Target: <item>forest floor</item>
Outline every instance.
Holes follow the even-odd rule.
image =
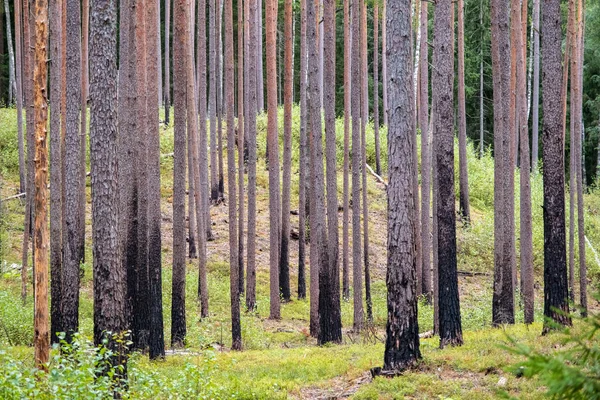
[[[421,338],[422,360],[416,369],[395,378],[371,378],[370,369],[383,364],[383,344],[387,316],[385,283],[387,224],[385,187],[368,176],[370,258],[372,275],[373,323],[359,334],[352,331],[352,302],[342,301],[343,344],[319,347],[308,332],[309,300],[296,299],[298,242],[291,240],[290,255],[292,301],[282,304],[280,321],[269,320],[268,177],[264,162],[264,115],[260,121],[257,211],[257,311],[252,313],[242,312],[242,333],[244,352],[230,352],[228,208],[226,204],[210,207],[215,240],[208,243],[209,297],[210,317],[200,320],[197,300],[198,270],[197,259],[188,259],[186,295],[187,313],[187,346],[185,350],[168,350],[165,362],[149,362],[143,354],[133,354],[130,365],[131,398],[185,398],[398,399],[405,398],[474,399],[497,398],[505,395],[526,399],[544,398],[545,389],[536,378],[517,378],[517,365],[523,358],[507,350],[513,340],[541,351],[551,351],[562,347],[562,335],[542,335],[542,282],[541,176],[533,177],[534,236],[536,283],[535,324],[527,326],[523,324],[521,303],[517,305],[517,325],[491,328],[493,260],[493,161],[489,155],[479,159],[469,151],[472,220],[470,225],[457,224],[459,284],[464,343],[462,347],[439,350],[437,337]],[[0,342],[6,354],[25,368],[33,366],[31,285],[26,305],[20,305],[20,256],[23,233],[23,203],[17,199],[4,203],[0,221]],[[172,156],[161,157],[163,276],[163,298],[166,344],[170,343],[172,230]],[[80,331],[83,338],[90,339],[93,333],[93,309],[90,182],[87,178],[86,258],[80,296]],[[586,197],[588,218],[585,228],[591,243],[600,244],[600,195],[594,192]],[[19,175],[9,168],[1,169],[0,199],[16,194]],[[422,299],[419,303],[419,332],[426,333],[432,329],[433,308]],[[161,154],[172,153],[173,129],[161,127]],[[292,189],[292,210],[297,209],[297,150],[295,146]],[[588,247],[590,278],[596,283],[599,267],[592,250]],[[292,229],[297,230],[298,216],[290,215]],[[342,175],[341,168],[338,177],[341,204]],[[598,313],[598,303],[591,300],[591,308]],[[0,110],[0,121],[10,111]]]

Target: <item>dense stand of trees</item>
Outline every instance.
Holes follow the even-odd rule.
[[[334,1],[283,1],[283,18],[278,17],[279,1],[237,0],[178,0],[161,2],[150,0],[40,0],[13,3],[14,27],[9,20],[10,8],[5,1],[7,37],[11,72],[5,95],[17,104],[20,190],[26,193],[23,244],[23,300],[26,296],[29,241],[33,242],[36,362],[41,366],[48,360],[49,341],[56,342],[61,331],[69,342],[78,330],[81,265],[85,258],[86,162],[89,138],[95,343],[107,340],[115,351],[123,351],[114,335],[131,331],[133,349],[148,350],[151,360],[165,357],[161,272],[167,263],[172,269],[171,347],[184,346],[186,339],[186,259],[198,259],[200,318],[209,317],[208,243],[212,238],[210,208],[227,202],[229,251],[232,350],[243,349],[240,298],[245,291],[245,311],[256,311],[257,160],[257,115],[266,105],[269,206],[269,319],[281,319],[281,303],[292,300],[291,272],[298,267],[297,295],[300,300],[307,296],[306,268],[309,267],[310,333],[321,344],[342,342],[341,301],[353,297],[353,332],[358,332],[372,324],[368,183],[373,174],[387,191],[388,208],[387,301],[388,314],[383,372],[391,374],[411,366],[420,358],[416,302],[420,294],[435,305],[434,329],[442,347],[463,344],[457,270],[456,223],[470,223],[468,163],[469,130],[478,125],[475,145],[494,149],[494,272],[491,322],[496,326],[515,322],[516,287],[520,286],[526,324],[534,321],[531,173],[538,174],[540,71],[542,78],[542,169],[544,184],[544,316],[569,326],[569,297],[587,313],[584,206],[587,107],[584,103],[585,10],[583,0],[569,0],[565,52],[561,49],[563,24],[559,0],[533,1],[529,27],[529,2],[490,0],[488,21],[484,2],[439,0],[430,16],[428,3],[397,0],[378,3],[345,1],[339,14]],[[172,261],[162,258],[160,107],[165,106],[165,126],[169,124],[172,97],[174,132],[172,218],[173,230]],[[298,215],[299,259],[290,258],[292,187],[293,101],[300,102]],[[567,261],[565,194],[565,144],[569,140],[569,256]],[[517,258],[514,192],[516,167],[520,178],[519,254]],[[344,113],[343,162],[337,163],[336,116]],[[367,126],[374,123],[375,160],[367,158]],[[478,102],[467,102],[473,81],[471,71],[477,71]],[[342,211],[338,199],[337,169],[343,171]],[[579,285],[575,283],[575,225],[577,229]],[[379,140],[387,131],[387,172]],[[458,138],[458,191],[455,187],[455,134]],[[279,133],[278,106],[284,108],[282,138]],[[50,167],[46,146],[49,99]],[[48,314],[48,265],[50,269],[51,319]],[[491,92],[494,101],[489,112],[482,105]],[[485,57],[491,58],[492,80],[487,70]],[[224,146],[227,160],[227,187],[225,191]],[[479,108],[474,121],[469,121],[472,107]],[[485,122],[493,134],[493,147],[488,133],[484,133]],[[491,33],[478,32],[489,21]],[[417,159],[420,131],[421,167]],[[338,226],[342,226],[341,255]],[[546,322],[544,334],[554,326]],[[473,47],[473,35],[481,40]],[[173,20],[171,57],[171,10]]]

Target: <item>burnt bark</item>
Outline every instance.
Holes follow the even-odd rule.
[[[458,127],[459,149],[459,212],[465,222],[468,224],[470,220],[469,193],[467,159],[466,109],[465,98],[465,53],[464,44],[465,40],[464,7],[464,0],[459,0],[457,5],[458,11],[457,15],[458,35]]]

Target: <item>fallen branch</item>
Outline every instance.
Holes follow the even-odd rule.
[[[459,275],[472,277],[475,276],[490,276],[490,274],[485,272],[478,272],[466,271],[462,271],[458,270],[457,273]]]
[[[375,178],[378,182],[383,184],[386,188],[388,187],[388,183],[379,175],[367,164],[369,163],[365,163],[366,168],[369,170],[369,171]]]
[[[424,332],[419,334],[419,338],[423,339],[424,338],[429,338],[433,337],[434,333],[432,330],[430,331]]]
[[[13,199],[20,198],[26,196],[26,192],[23,192],[12,196],[10,196],[4,199],[0,200],[0,202],[4,202]]]

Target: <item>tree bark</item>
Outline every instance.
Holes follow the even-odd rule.
[[[256,307],[256,195],[256,114],[254,109],[248,110],[248,136],[249,140],[248,145],[248,230],[247,265],[246,307],[248,311],[254,311]],[[249,104],[257,104],[257,70],[258,26],[253,23],[249,23],[248,80],[248,96]],[[257,15],[257,6],[258,0],[249,0],[249,14],[248,19]]]
[[[171,0],[165,0],[165,15],[164,30],[165,28],[164,37],[164,82],[163,96],[165,112],[165,125],[170,125],[170,86],[171,88],[170,79],[170,48],[171,30],[170,26],[171,20]]]
[[[257,113],[263,113],[265,105],[264,94],[264,83],[263,60],[263,21],[262,0],[257,1],[257,7],[254,15],[256,19],[257,28],[256,37],[257,60],[256,63],[256,73],[257,109]]]
[[[509,11],[509,5],[497,0],[491,2],[492,24],[492,61],[494,93],[494,178],[495,182],[494,195],[494,254],[495,258],[494,267],[494,285],[492,319],[494,325],[514,323],[514,303],[513,270],[511,260],[511,253],[514,248],[510,246],[510,237],[515,232],[510,229],[511,220],[510,206],[514,200],[514,194],[506,188],[510,187],[507,182],[514,176],[511,154],[511,128],[509,119],[510,95],[510,68]]]
[[[8,103],[9,105],[13,104],[13,96],[16,96],[15,64],[15,59],[13,45],[11,26],[10,13],[8,2],[8,0],[4,0],[4,9],[6,21],[6,26],[8,49],[9,82],[8,87]]]
[[[353,252],[353,295],[354,299],[353,316],[353,328],[357,333],[361,330],[363,323],[362,282],[362,274],[360,218],[360,170],[362,162],[361,137],[361,103],[360,90],[355,90],[352,94],[351,106],[352,110],[352,232],[353,238],[352,242]],[[358,1],[351,2],[352,28],[352,59],[351,63],[352,73],[352,79],[351,86],[354,88],[361,88],[361,71],[362,71],[360,51],[360,6]]]
[[[35,31],[33,83],[33,100],[35,116],[35,169],[34,196],[35,210],[33,243],[35,258],[35,301],[34,332],[35,366],[46,371],[46,364],[49,360],[48,298],[47,293],[48,271],[48,244],[47,205],[48,191],[47,187],[48,175],[47,171],[48,159],[46,142],[47,132],[47,101],[46,97],[47,69],[48,15],[48,0],[35,0]]]
[[[233,9],[232,0],[225,0],[225,99],[228,143],[227,150],[228,176],[229,237],[230,253],[229,251],[230,271],[230,292],[232,327],[232,350],[241,350],[242,346],[239,298],[239,287],[238,280],[239,268],[237,234],[237,213],[235,163],[235,137],[234,114],[234,76]],[[243,169],[238,172],[243,175]]]
[[[216,77],[217,61],[216,34],[216,14],[217,0],[209,0],[208,11],[209,9],[209,52],[208,56],[209,62],[209,87],[208,110],[210,121],[210,169],[211,203],[216,204],[218,201],[218,196],[219,192],[218,183],[217,148],[217,138],[216,134],[217,124],[217,83]]]
[[[68,11],[66,15],[67,25],[66,35],[67,45],[66,73],[68,77],[66,89],[67,102],[66,106],[65,169],[65,227],[63,240],[64,252],[62,282],[69,282],[69,285],[64,285],[62,293],[62,324],[69,342],[73,333],[78,331],[80,264],[82,258],[81,249],[81,227],[84,223],[81,213],[81,188],[83,177],[81,173],[81,141],[80,130],[81,84],[81,26],[80,3],[76,0],[66,0]]]
[[[561,25],[560,0],[545,0],[542,18],[542,85],[544,94],[542,108],[544,117],[543,124],[543,139],[544,220],[544,315],[560,325],[571,325],[571,320],[568,314],[568,298],[565,235],[564,177],[563,142],[561,118]],[[548,332],[553,328],[550,324],[544,323],[543,334]]]
[[[344,300],[348,301],[350,296],[349,259],[349,166],[349,153],[351,105],[351,76],[350,53],[351,49],[350,32],[350,0],[344,0],[344,147],[343,170],[343,210],[342,257],[342,292]]]
[[[217,0],[218,2],[217,8],[216,31],[217,36],[216,41],[217,54],[216,79],[217,90],[216,95],[217,132],[217,145],[218,167],[218,190],[216,203],[220,203],[224,201],[224,174],[223,151],[223,131],[222,127],[223,109],[223,42],[222,38],[223,2],[225,0]]]
[[[90,92],[91,107],[90,114],[90,150],[92,194],[92,223],[94,275],[94,343],[99,346],[105,338],[109,341],[109,345],[116,351],[118,347],[112,335],[124,332],[127,328],[127,321],[125,317],[126,297],[126,268],[120,261],[119,254],[118,225],[119,210],[115,205],[119,200],[118,186],[117,131],[117,5],[115,0],[94,1],[91,16],[91,27],[90,58],[91,67]]]
[[[422,273],[421,290],[428,302],[431,302],[432,295],[431,268],[431,180],[431,153],[429,129],[429,92],[428,87],[429,75],[428,71],[429,67],[428,46],[428,5],[426,1],[421,4],[421,23],[420,27],[421,31],[420,70],[420,104],[418,108],[418,122],[421,132],[421,230],[422,256]]]
[[[376,168],[376,174],[381,175],[380,145],[379,130],[379,3],[375,1],[373,12],[373,119],[375,142]]]
[[[533,14],[532,18],[533,44],[533,77],[532,112],[532,170],[534,174],[538,174],[539,136],[539,94],[540,60],[540,6],[540,0],[533,0]]]
[[[390,2],[390,14],[386,22],[392,40],[388,43],[390,68],[389,99],[391,107],[389,117],[391,124],[388,133],[388,171],[389,175],[388,198],[388,257],[386,278],[388,314],[386,329],[386,341],[384,355],[384,370],[397,372],[415,365],[420,357],[417,310],[417,288],[416,271],[418,267],[415,248],[418,239],[414,225],[418,223],[413,191],[413,176],[417,167],[414,163],[414,147],[415,116],[411,70],[412,66],[411,57],[412,50],[410,8],[410,0],[405,0],[400,2]]]
[[[459,205],[459,212],[465,222],[468,224],[470,220],[469,195],[467,158],[466,110],[465,99],[465,53],[464,44],[465,40],[464,35],[464,0],[458,0],[457,9],[458,7],[458,19],[457,23],[458,27],[458,117],[459,159],[459,184],[460,188]]]
[[[162,262],[161,211],[160,202],[161,198],[160,163],[159,98],[160,78],[160,50],[159,41],[160,37],[159,24],[154,24],[159,18],[159,9],[157,0],[149,0],[146,7],[147,51],[148,60],[147,69],[147,102],[148,118],[147,123],[148,133],[147,140],[148,156],[147,160],[148,188],[148,263],[149,285],[149,310],[150,314],[149,331],[149,359],[165,358],[164,343],[162,293]]]
[[[244,10],[248,1],[238,0],[238,6],[237,10],[238,16],[237,24],[238,42],[238,114],[237,137],[238,159],[238,185],[239,199],[238,240],[238,295],[244,294],[244,215],[245,211],[244,206],[244,165],[245,137],[246,133],[245,126],[246,123],[244,103],[246,94],[245,90],[246,86],[244,56],[245,46],[246,42],[245,37],[247,29],[245,25]]]
[[[26,173],[24,149],[23,120],[23,71],[22,51],[23,47],[23,35],[21,13],[21,0],[15,0],[14,5],[15,46],[15,59],[16,63],[15,67],[16,89],[17,127],[18,143],[19,175],[19,190],[21,194],[26,191]]]
[[[292,88],[293,84],[292,77],[292,20],[293,16],[292,5],[292,0],[285,0],[285,18],[284,22],[285,30],[284,34],[285,38],[284,83],[284,132],[283,165],[282,200],[281,205],[281,246],[279,272],[279,286],[283,301],[289,301],[291,298],[290,281],[289,260],[290,216],[291,185],[292,129]]]
[[[81,262],[85,262],[85,213],[87,199],[86,198],[86,165],[87,125],[88,121],[87,108],[87,104],[89,88],[88,48],[89,40],[89,0],[83,0],[81,7],[82,14],[81,41],[81,114],[80,122],[81,126],[80,133],[80,159],[79,163],[80,173],[79,194],[80,198],[79,205],[79,212],[81,224],[79,227],[79,249],[81,256]]]
[[[306,281],[305,272],[306,268],[305,264],[306,255],[307,199],[307,189],[306,178],[307,170],[305,166],[307,162],[307,149],[308,145],[307,136],[307,106],[306,102],[307,98],[306,94],[307,86],[307,54],[306,31],[307,27],[306,14],[306,0],[300,0],[301,27],[300,30],[300,70],[299,74],[300,100],[300,130],[299,171],[299,248],[298,271],[298,299],[306,299]],[[314,300],[311,295],[310,312],[310,326],[313,327],[313,321],[315,318],[313,307]]]
[[[383,116],[383,122],[386,127],[388,126],[388,93],[387,70],[387,23],[382,24],[382,70],[383,92],[382,96]],[[383,2],[382,19],[384,21],[386,21],[387,9],[386,1]]]
[[[174,87],[174,149],[173,172],[173,261],[171,327],[171,346],[183,347],[186,333],[185,296],[186,270],[185,251],[185,191],[186,157],[186,101],[189,53],[189,27],[188,2],[184,0],[174,0],[173,16],[174,20],[182,22],[174,25],[173,49],[174,67],[173,83]]]
[[[270,319],[280,319],[279,285],[279,263],[281,231],[281,223],[279,171],[279,155],[277,113],[277,85],[276,60],[277,1],[269,0],[266,4],[266,48],[267,74],[267,110],[268,114],[267,139],[269,150],[268,166],[269,170],[269,202],[270,238]]]
[[[453,23],[452,0],[439,0],[436,5],[434,13],[434,34],[435,68],[432,74],[432,90],[436,94],[433,100],[435,111],[434,123],[437,137],[436,143],[437,175],[438,260],[439,282],[439,321],[440,347],[460,345],[463,343],[458,289],[456,247],[456,225],[455,212],[453,126],[454,119],[453,110],[453,82],[454,68],[452,32]]]
[[[49,21],[50,49],[49,56],[52,61],[50,65],[50,101],[52,109],[50,116],[50,159],[51,163],[50,174],[50,182],[52,190],[50,194],[50,263],[51,285],[51,328],[50,339],[52,343],[59,343],[57,334],[63,331],[61,323],[61,312],[60,308],[62,285],[61,279],[62,267],[62,187],[63,183],[61,125],[60,117],[61,113],[61,55],[62,34],[61,25],[61,16],[62,12],[60,0],[52,0],[49,4]]]

